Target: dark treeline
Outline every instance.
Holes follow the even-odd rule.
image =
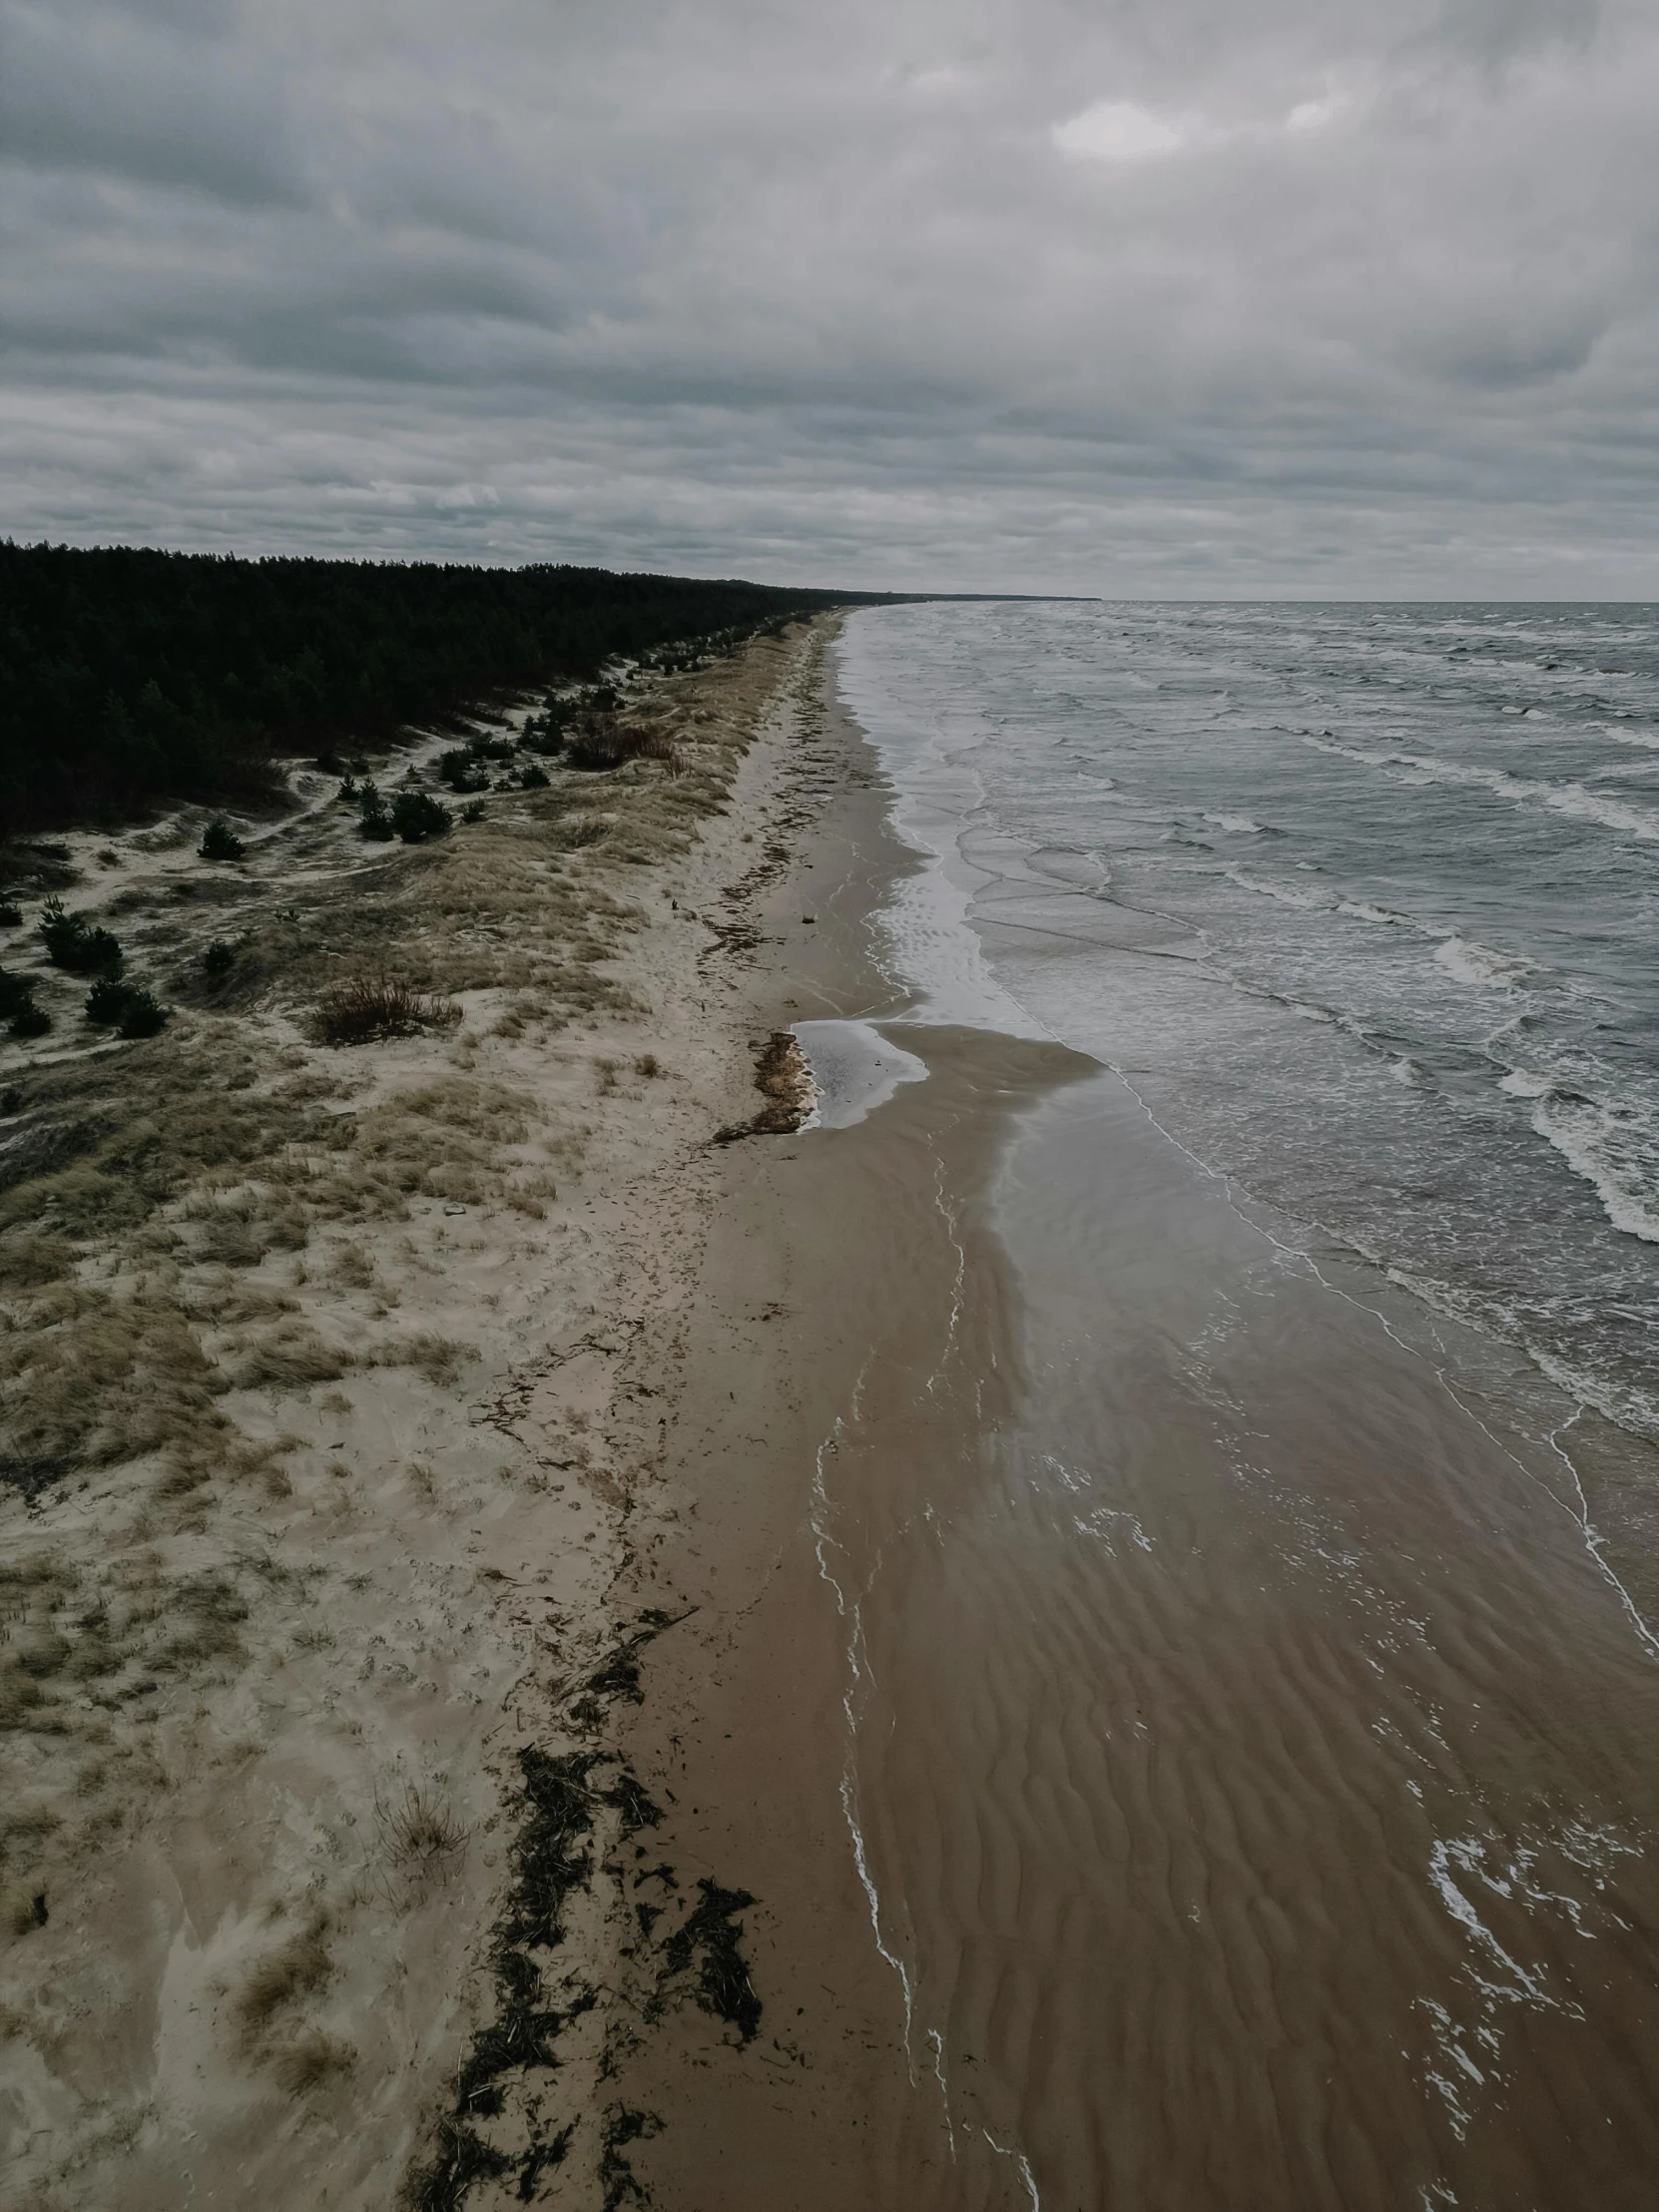
[[[501,690],[594,675],[608,660],[680,638],[749,630],[791,614],[884,598],[548,565],[514,569],[199,555],[137,549],[80,549],[0,543],[0,834],[130,818],[167,801],[261,799],[273,790],[269,755],[395,732]]]

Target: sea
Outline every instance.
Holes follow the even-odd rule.
[[[854,615],[842,645],[841,686],[895,785],[900,831],[936,863],[886,917],[893,968],[936,1017],[1035,1027],[1117,1068],[1194,1157],[1318,1237],[1348,1247],[1439,1311],[1512,1343],[1575,1396],[1650,1439],[1659,1425],[1659,607],[1622,605],[1009,603],[926,604]]]
[[[867,2200],[925,2212],[1598,2212],[1659,2202],[1659,609],[1624,606],[1074,603],[926,603],[854,612],[839,642],[839,693],[876,752],[909,864],[871,924],[886,1000],[801,1029],[823,1089],[818,1137],[859,1174],[908,1173],[916,1250],[940,1240],[959,1286],[925,1362],[878,1343],[820,1455],[812,1528],[845,1724],[845,1845],[903,2028],[895,2127]],[[945,1068],[983,1067],[983,1109],[1008,1127],[987,1197],[952,1184],[950,1133],[926,1102]],[[1008,1108],[1031,1039],[1070,1073]],[[994,1250],[1012,1320],[1001,1337],[972,1309]]]

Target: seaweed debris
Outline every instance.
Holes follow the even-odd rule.
[[[741,2044],[747,2045],[757,2033],[764,2009],[739,1946],[745,1930],[736,1916],[757,1902],[749,1892],[725,1889],[704,1877],[698,1883],[701,1901],[663,1945],[664,1966],[659,1988],[659,2005],[671,1993],[675,1980],[697,1966],[697,1978],[691,1993],[699,2008],[737,2028]]]
[[[598,1870],[620,1879],[613,1848],[664,1822],[664,1813],[626,1762],[600,1748],[557,1754],[529,1744],[519,1751],[518,1822],[508,1892],[492,1936],[489,1957],[495,1988],[494,2016],[473,2035],[424,2163],[409,2173],[400,2196],[405,2212],[458,2212],[476,2182],[507,2183],[522,2202],[536,2201],[546,2171],[565,2164],[580,2118],[546,2111],[540,2093],[525,2093],[528,2075],[560,2067],[559,2039],[570,2023],[619,1993],[551,1977],[572,1897],[591,1888]],[[633,2016],[652,2022],[683,2000],[737,2029],[740,2046],[754,2039],[763,2009],[742,1953],[742,1912],[756,1901],[747,1893],[700,1880],[696,1904],[686,1911],[675,1871],[665,1864],[632,1875],[632,1887],[661,1882],[666,1903],[634,1909],[646,1980],[623,1999]],[[607,1703],[640,1702],[639,1654],[644,1645],[686,1616],[652,1609],[585,1679],[571,1716],[596,1727]],[[626,2145],[658,2132],[657,2116],[614,2103],[601,2115],[599,2172],[605,2207],[650,2203],[649,2191],[624,2156]],[[678,1925],[658,1943],[654,1926],[672,1910]],[[631,2043],[632,2033],[613,2024],[608,2049],[619,2032]]]
[[[624,2146],[633,2141],[649,2138],[660,2131],[662,2123],[656,2115],[617,2103],[608,2107],[605,2116],[600,2177],[604,2187],[603,2212],[615,2212],[628,2198],[642,2204],[650,2203],[649,2195],[622,2154]]]
[[[716,1132],[713,1142],[725,1145],[750,1136],[792,1134],[800,1129],[813,1110],[817,1092],[805,1054],[792,1030],[774,1031],[759,1052],[754,1086],[764,1094],[769,1103],[748,1121],[725,1126]]]
[[[552,2142],[534,2143],[516,2160],[487,2141],[474,2123],[503,2110],[502,2078],[520,2068],[557,2066],[556,2039],[569,2020],[592,2008],[596,1993],[582,1988],[561,2009],[548,2001],[536,1952],[551,1952],[563,1941],[566,1901],[591,1879],[593,1813],[598,1801],[588,1782],[597,1755],[580,1752],[557,1757],[529,1745],[520,1754],[525,1816],[513,1849],[513,1880],[491,1949],[497,1996],[496,2017],[476,2034],[456,2080],[451,2109],[438,2126],[434,2155],[404,2186],[403,2201],[411,2212],[455,2212],[476,2180],[499,2179],[517,2166],[519,2195],[526,2202],[540,2169],[551,2161]]]

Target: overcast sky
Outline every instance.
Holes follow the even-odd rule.
[[[49,0],[7,7],[0,109],[6,534],[257,551],[554,559],[813,582],[1172,596],[1659,596],[1659,7],[1643,0]]]

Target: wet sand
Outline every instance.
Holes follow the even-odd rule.
[[[664,2207],[1062,2207],[1064,2212],[1254,2212],[1276,2207],[1633,2208],[1653,2202],[1659,2065],[1653,1743],[1659,1676],[1630,1587],[1586,1529],[1580,1424],[1477,1339],[1455,1339],[1357,1269],[1298,1250],[1169,1142],[1121,1080],[1057,1046],[894,1019],[880,1033],[928,1068],[854,1125],[733,1148],[695,1312],[670,1472],[700,1535],[662,1564],[659,1597],[700,1609],[650,1656],[630,1753],[666,1806],[649,1855],[753,1893],[742,1917],[763,2018],[753,2041],[689,2011],[619,2072],[622,2105],[658,2116],[630,2148],[631,2171]],[[857,734],[842,726],[849,777],[808,841],[816,907],[786,882],[770,915],[776,1019],[903,1013],[871,959],[868,920],[905,856],[887,843]]]

